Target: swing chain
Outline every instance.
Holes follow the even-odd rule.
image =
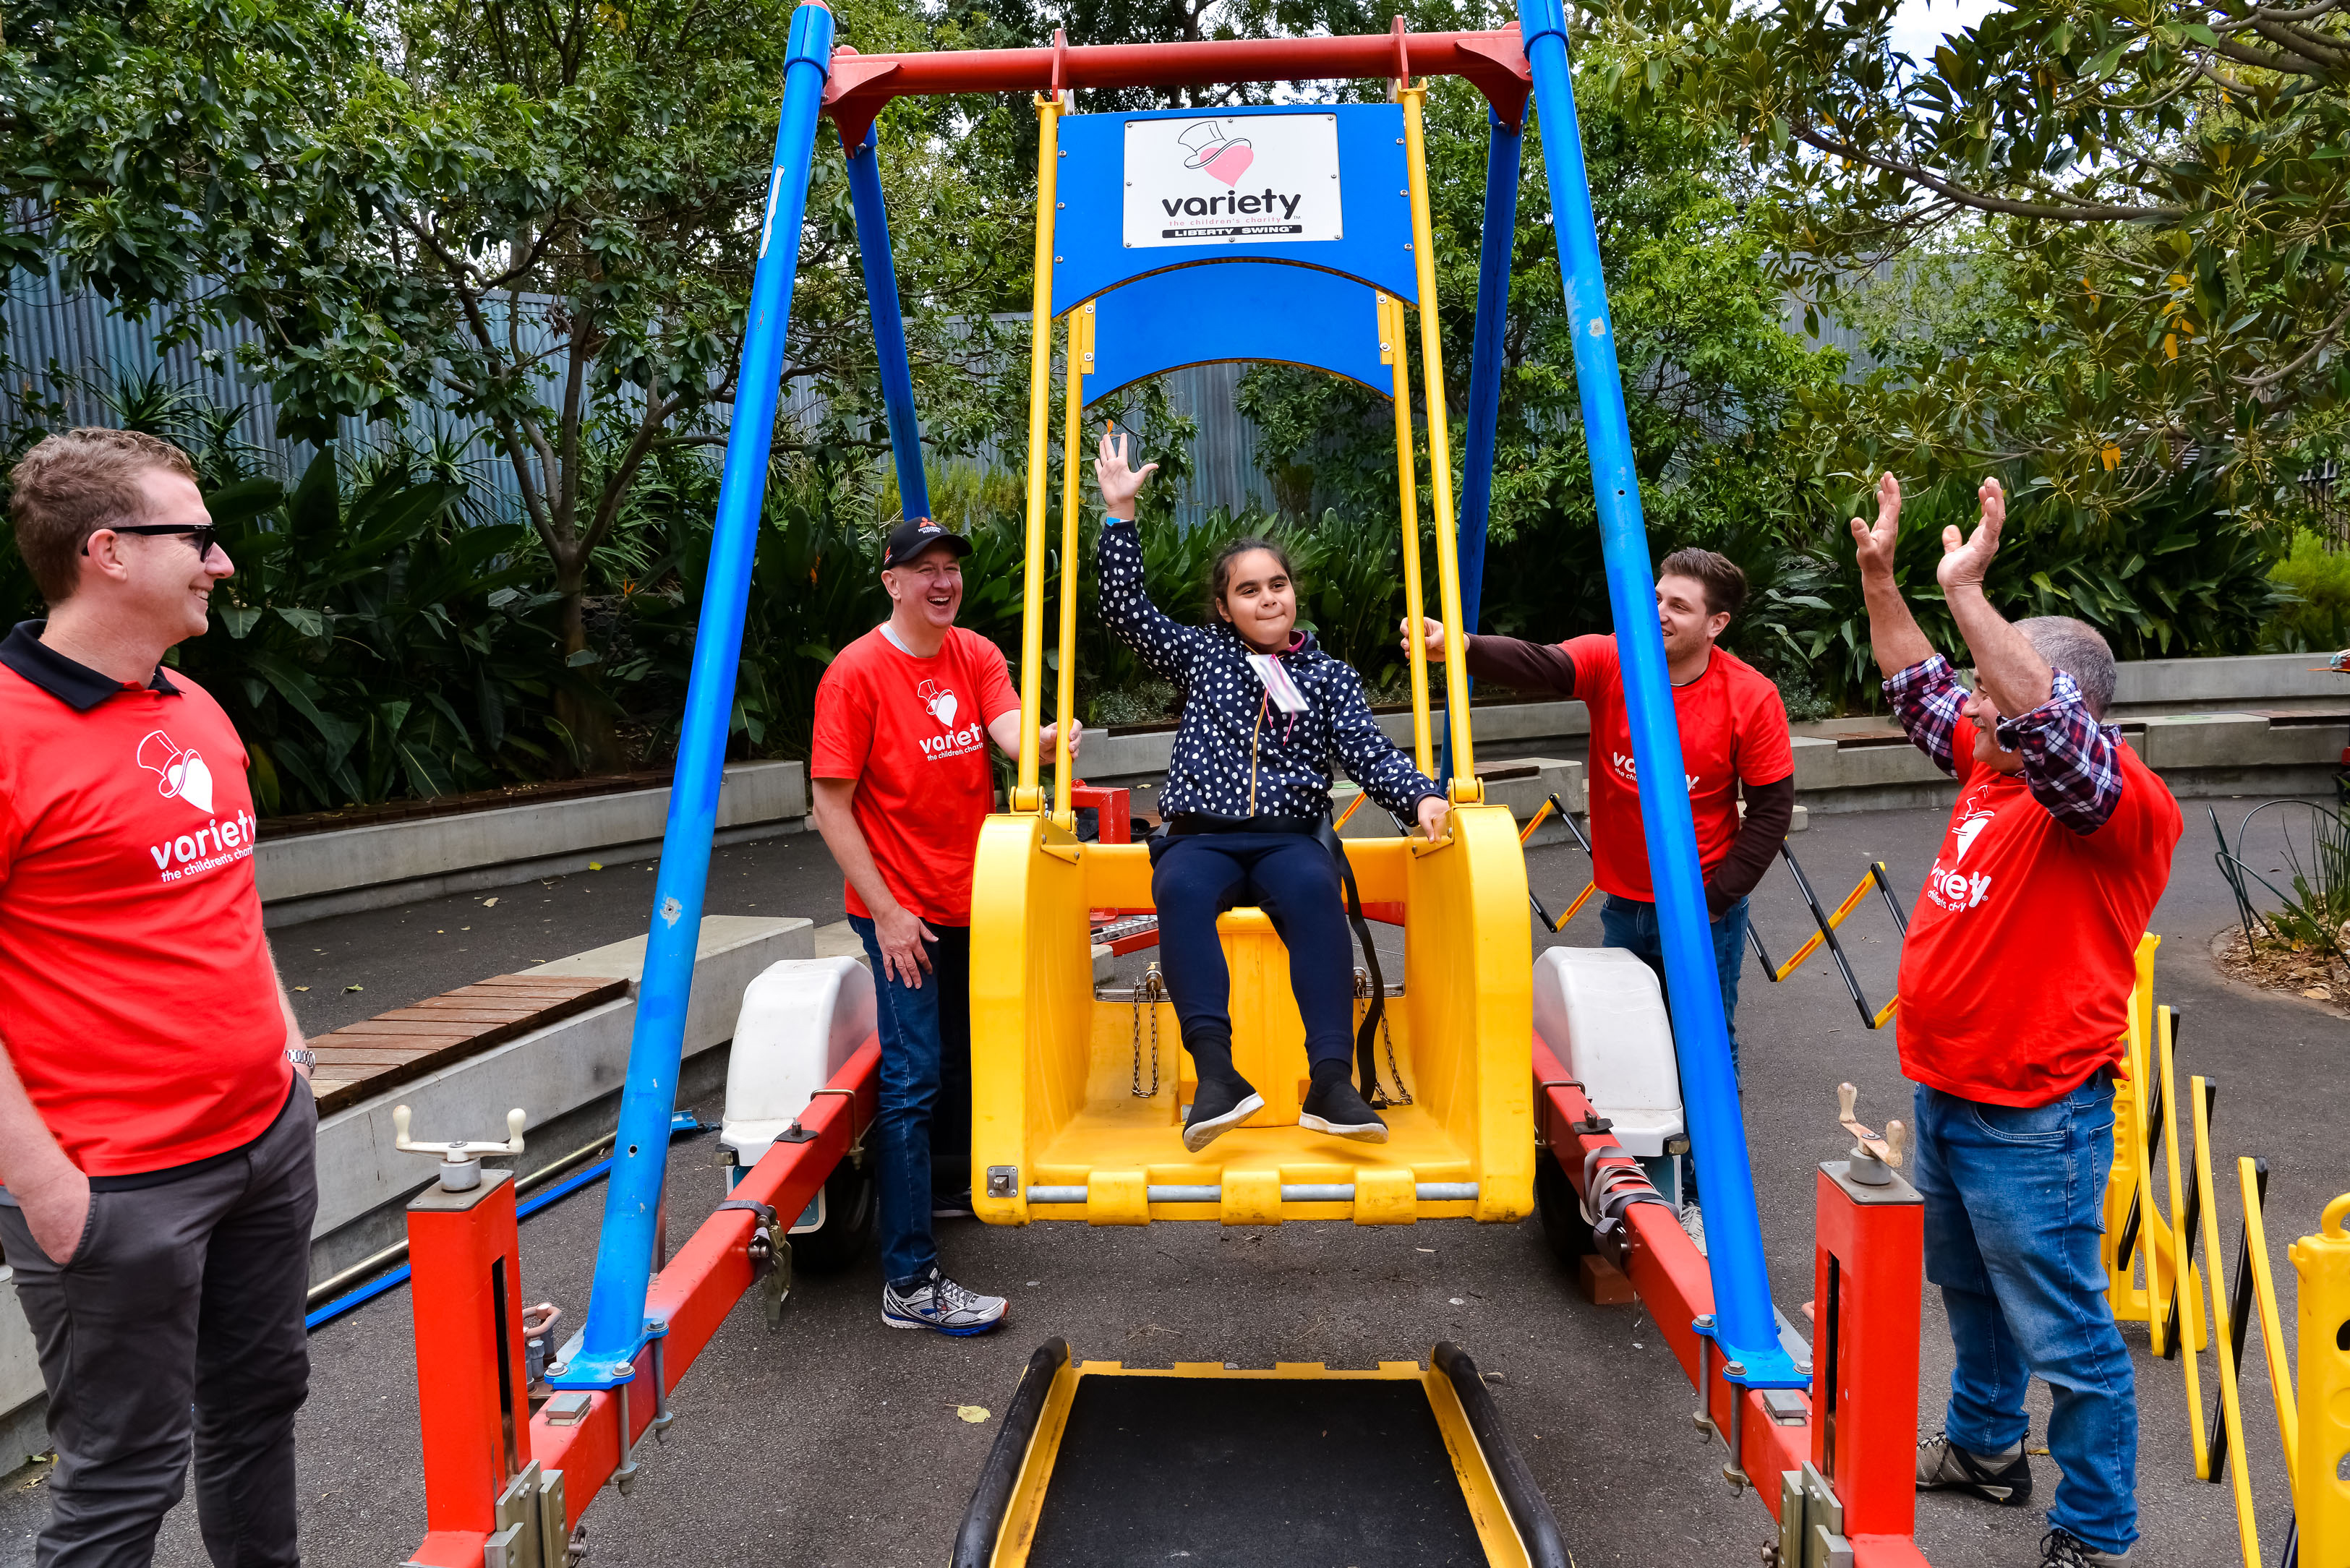
[[[1166,985],[1158,962],[1152,960],[1141,982],[1132,988],[1133,1032],[1132,1097],[1149,1099],[1159,1095],[1160,1073],[1159,1002],[1166,998]],[[1146,1008],[1149,1014],[1151,1080],[1148,1089],[1144,1088],[1141,1078],[1142,1047],[1142,1021]]]
[[[1385,1045],[1388,1074],[1396,1085],[1397,1097],[1389,1098],[1384,1082],[1375,1079],[1367,1101],[1375,1108],[1414,1105],[1414,1099],[1400,1071],[1389,1022],[1383,1012],[1380,1023],[1380,1035]],[[1372,996],[1370,976],[1365,968],[1357,965],[1354,970],[1354,996],[1357,1002],[1367,1002]]]

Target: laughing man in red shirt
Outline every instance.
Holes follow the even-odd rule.
[[[2137,1420],[2132,1363],[2108,1310],[2100,1250],[2102,1194],[2113,1151],[2112,1064],[2120,1057],[2137,945],[2166,884],[2182,819],[2169,791],[2103,721],[2116,682],[2112,653],[2093,628],[2063,617],[2006,622],[1988,602],[1983,585],[2004,524],[2004,497],[1995,479],[1980,487],[1981,523],[1970,538],[1948,526],[1937,576],[1977,670],[1971,694],[1920,631],[1892,576],[1900,490],[1890,473],[1880,479],[1876,526],[1852,519],[1875,655],[1907,735],[1960,784],[1960,796],[1903,947],[1898,1044],[1904,1073],[1918,1084],[1916,1184],[1924,1198],[1926,1273],[1942,1290],[1957,1355],[1943,1433],[1919,1445],[1917,1482],[2019,1507],[2032,1495],[2023,1396],[2033,1375],[2052,1386],[2047,1449],[2061,1472],[2042,1547],[2043,1568],[2101,1568],[2127,1562],[2136,1534]]]
[[[882,580],[893,604],[889,619],[839,651],[817,689],[811,769],[816,824],[846,877],[848,918],[866,948],[877,991],[877,1028],[882,1049],[876,1139],[883,1275],[882,1320],[890,1326],[962,1336],[992,1331],[1005,1319],[1006,1302],[966,1289],[941,1272],[931,1232],[934,1214],[968,1215],[971,1109],[969,928],[975,845],[994,797],[988,743],[1017,753],[1021,708],[1002,651],[986,639],[953,624],[963,596],[962,561],[971,545],[926,518],[908,519],[892,531],[884,547]],[[1058,729],[1045,725],[1040,745],[1050,755]],[[1073,722],[1069,753],[1076,758],[1083,740]]]
[[[37,1565],[147,1563],[163,1515],[180,1500],[192,1445],[201,1531],[212,1562],[269,1568],[297,1563],[293,1422],[307,1391],[305,1306],[316,1192],[310,1059],[265,944],[252,863],[255,825],[244,746],[221,708],[188,678],[161,666],[173,644],[205,632],[212,589],[231,573],[184,452],[149,435],[78,429],[38,442],[14,469],[12,504],[18,550],[51,608],[0,640],[0,1240],[36,1343],[58,1462],[50,1481],[50,1520],[33,1548]]]

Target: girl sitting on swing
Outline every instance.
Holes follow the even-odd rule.
[[[1212,618],[1206,628],[1179,625],[1156,607],[1146,594],[1134,503],[1155,463],[1130,468],[1125,434],[1104,432],[1095,472],[1107,515],[1099,537],[1100,610],[1107,626],[1181,695],[1182,711],[1159,804],[1164,826],[1149,841],[1164,974],[1200,1083],[1183,1130],[1184,1147],[1195,1152],[1263,1107],[1263,1099],[1232,1064],[1229,972],[1215,927],[1219,914],[1243,904],[1263,908],[1289,951],[1292,986],[1304,1023],[1312,1081],[1299,1116],[1302,1127],[1358,1141],[1385,1142],[1388,1129],[1353,1083],[1353,951],[1336,858],[1316,835],[1327,809],[1334,756],[1378,804],[1438,837],[1450,810],[1441,792],[1377,726],[1356,671],[1295,628],[1298,599],[1288,560],[1277,543],[1247,537],[1227,545],[1214,562],[1209,585]]]

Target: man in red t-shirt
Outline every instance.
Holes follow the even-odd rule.
[[[1960,782],[1960,794],[1903,946],[1898,1042],[1904,1072],[1917,1083],[1915,1182],[1923,1198],[1927,1276],[1942,1289],[1957,1355],[1943,1433],[1919,1446],[1917,1483],[2019,1506],[2031,1497],[2024,1396],[2033,1375],[2052,1385],[2047,1449],[2061,1472],[2043,1546],[2043,1568],[2092,1568],[2127,1562],[2136,1535],[2136,1417],[2132,1363],[2108,1310],[2101,1253],[2101,1201],[2113,1151],[2112,1066],[2121,1057],[2137,947],[2168,877],[2182,820],[2169,791],[2103,721],[2116,683],[2111,651],[2093,628],[2063,617],[2008,623],[1989,605],[1983,584],[2004,523],[2004,497],[1995,479],[1980,487],[1981,522],[1970,539],[1948,526],[1937,578],[1977,670],[1971,695],[1919,630],[1893,576],[1900,489],[1890,473],[1880,479],[1878,523],[1852,520],[1876,656],[1898,717],[1914,742]]]
[[[1724,1019],[1734,1071],[1738,1054],[1735,1013],[1748,921],[1747,897],[1767,868],[1792,823],[1794,791],[1793,754],[1783,701],[1773,681],[1717,644],[1745,600],[1743,571],[1716,552],[1685,547],[1659,564],[1656,597],[1708,904]],[[1633,950],[1664,981],[1661,944],[1616,638],[1588,634],[1555,646],[1493,636],[1471,636],[1464,651],[1467,672],[1475,680],[1581,699],[1589,711],[1589,819],[1596,882],[1606,897],[1601,909],[1603,945]],[[1702,1243],[1696,1207],[1694,1161],[1684,1158],[1685,1226]],[[1424,618],[1422,637],[1431,661],[1443,658],[1442,624]]]
[[[969,1213],[970,1123],[969,925],[975,844],[994,796],[988,742],[1017,753],[1021,707],[1000,649],[955,624],[969,542],[925,518],[912,518],[889,535],[880,576],[893,603],[890,618],[839,652],[817,689],[811,772],[816,823],[847,880],[846,905],[874,971],[882,1057],[876,1141],[884,1279],[882,1319],[891,1326],[967,1335],[997,1327],[1006,1314],[1005,1301],[963,1289],[940,1270],[932,1233],[933,1213]],[[1057,728],[1045,725],[1041,743],[1048,753],[1056,742]],[[1082,739],[1073,722],[1069,753],[1076,757]]]
[[[148,1562],[162,1516],[180,1498],[192,1445],[202,1533],[213,1561],[276,1567],[297,1563],[293,1428],[307,1391],[306,1298],[316,1193],[310,1058],[266,947],[251,862],[255,827],[241,740],[210,696],[161,662],[174,643],[204,633],[212,588],[232,574],[184,453],[150,435],[78,429],[37,443],[13,470],[11,505],[18,550],[50,608],[47,621],[18,624],[0,646],[0,1242],[37,1345],[57,1464],[49,1482],[51,1515],[34,1549],[37,1563]]]

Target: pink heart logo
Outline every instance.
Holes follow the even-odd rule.
[[[1253,153],[1247,142],[1236,141],[1226,145],[1203,165],[1205,171],[1230,187],[1235,185],[1253,163]]]

